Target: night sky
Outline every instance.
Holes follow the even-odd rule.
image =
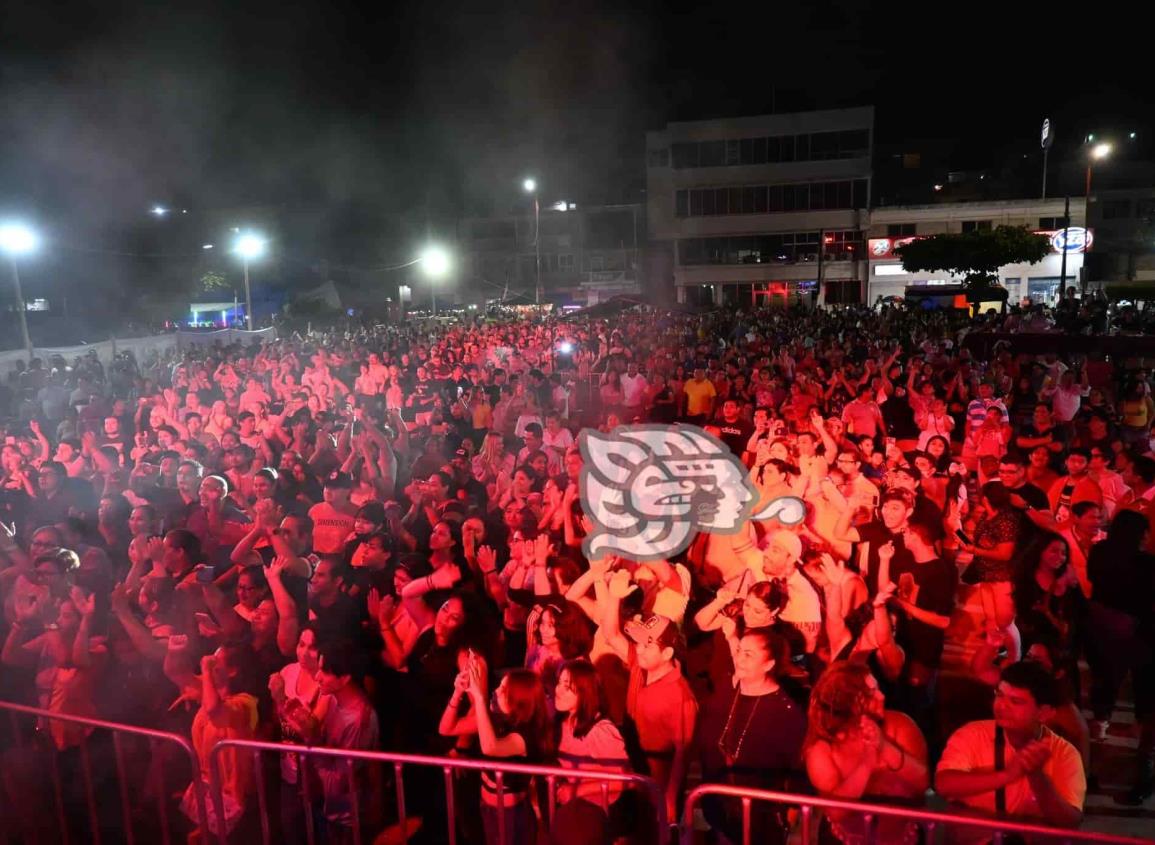
[[[643,134],[671,120],[874,103],[880,153],[924,146],[955,167],[985,167],[1013,153],[1037,170],[1037,135],[1042,116],[1052,116],[1060,138],[1052,161],[1074,155],[1070,146],[1088,131],[1151,129],[1151,46],[1147,29],[1107,2],[1063,14],[1058,3],[919,4],[842,2],[676,4],[640,0],[630,4],[524,2],[356,4],[338,0],[279,3],[201,1],[193,3],[9,3],[0,30],[0,209],[34,215],[74,242],[112,245],[157,202],[200,212],[254,206],[306,209],[327,219],[330,229],[369,232],[382,214],[421,209],[428,217],[513,208],[522,174],[535,173],[547,200],[564,197],[587,202],[637,200],[644,185]]]

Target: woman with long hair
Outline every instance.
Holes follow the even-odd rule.
[[[885,698],[869,669],[863,663],[843,661],[830,666],[817,681],[811,693],[808,714],[808,727],[803,754],[809,780],[821,797],[913,804],[920,803],[929,783],[926,742],[914,721],[904,714],[885,709]],[[830,811],[825,815],[820,841],[850,843],[862,842],[868,833],[859,814]],[[910,843],[918,840],[918,827],[910,823],[883,817],[874,833],[882,843]]]
[[[559,765],[568,768],[628,773],[630,766],[627,749],[617,726],[605,716],[604,696],[595,667],[588,660],[573,660],[563,665],[559,673],[554,696],[556,709],[561,716],[557,753]],[[558,808],[552,823],[552,841],[558,845],[603,843],[611,841],[609,807],[621,797],[622,787],[610,784],[604,793],[601,785],[592,781],[578,780],[558,786]]]
[[[525,667],[541,677],[552,710],[553,704],[553,691],[556,687],[558,671],[565,662],[589,656],[592,645],[592,635],[588,618],[578,605],[559,597],[552,597],[548,603],[531,613],[527,622],[527,634],[529,642],[525,659]]]
[[[977,572],[981,600],[987,625],[1000,629],[1008,627],[1014,619],[1014,604],[1012,596],[1012,584],[1014,577],[1014,556],[1021,529],[1020,514],[1011,504],[1009,490],[999,481],[990,481],[983,485],[978,507],[972,509],[968,522],[972,542],[960,541],[961,550],[974,556],[971,564]],[[961,523],[953,526],[956,530],[962,527]]]
[[[1087,571],[1093,590],[1089,610],[1088,626],[1095,633],[1088,642],[1092,678],[1091,705],[1094,717],[1092,736],[1097,739],[1105,738],[1120,686],[1129,672],[1132,678],[1136,720],[1141,728],[1136,779],[1126,803],[1141,803],[1155,791],[1155,661],[1153,654],[1155,639],[1151,627],[1151,610],[1155,600],[1155,556],[1144,551],[1149,529],[1146,517],[1141,512],[1125,510],[1116,514],[1105,539],[1093,546],[1088,559]]]
[[[215,756],[221,783],[223,819],[218,816],[215,806],[209,813],[209,826],[214,835],[222,830],[231,832],[248,810],[247,801],[254,787],[252,754],[238,749],[231,749],[212,755],[214,747],[222,740],[249,740],[257,738],[259,719],[256,676],[251,649],[245,643],[227,643],[200,659],[200,676],[184,675],[182,698],[199,702],[199,707],[192,724],[192,743],[200,764],[202,777],[210,771],[209,755]],[[194,820],[198,817],[193,783],[181,801],[181,811]],[[170,643],[169,657],[185,651],[187,642]]]
[[[486,758],[509,759],[532,764],[552,759],[553,731],[542,682],[538,675],[526,669],[512,669],[504,674],[491,699],[488,694],[488,670],[484,658],[472,654],[465,667],[457,676],[454,691],[442,716],[439,728],[441,735],[461,738],[476,736],[481,754]],[[503,795],[500,803],[494,778],[486,771],[481,776],[481,811],[486,840],[491,845],[529,845],[536,841],[536,818],[531,804],[530,777],[523,775],[505,774],[503,781]],[[469,709],[462,714],[462,699],[469,701]],[[504,840],[498,835],[501,825],[505,832]],[[505,815],[499,826],[498,814]]]
[[[1066,652],[1070,650],[1077,637],[1076,626],[1085,614],[1085,603],[1074,570],[1070,565],[1070,550],[1068,541],[1061,535],[1049,531],[1043,533],[1033,542],[1021,561],[1014,585],[1015,623],[1021,642],[1021,651],[1025,654],[1032,643],[1048,632],[1054,633]]]
[[[780,621],[778,617],[789,600],[789,592],[784,580],[771,580],[753,583],[744,597],[725,589],[718,589],[714,600],[700,609],[695,616],[694,622],[702,632],[715,631],[709,671],[712,690],[727,686],[734,672],[734,661],[741,639],[747,632],[759,629],[772,629],[787,639],[793,653],[797,645],[799,652],[805,652],[805,641],[793,626]]]
[[[410,748],[421,753],[429,753],[432,749],[445,750],[439,738],[437,716],[443,703],[451,694],[456,676],[465,666],[470,649],[487,657],[494,651],[493,629],[486,607],[476,595],[467,591],[456,591],[449,594],[437,609],[431,626],[421,632],[406,658],[402,680],[404,718],[400,722],[406,726],[405,740]],[[440,591],[435,595],[445,595]]]
[[[789,789],[801,775],[801,749],[806,730],[806,711],[786,693],[780,682],[789,661],[789,650],[785,639],[765,627],[748,630],[740,640],[734,656],[733,686],[721,686],[706,703],[699,716],[698,743],[702,756],[703,782],[768,789]],[[701,804],[708,823],[733,841],[741,840],[742,812],[738,802],[712,797]],[[751,819],[752,841],[781,843],[786,841],[785,817],[772,805],[758,805]]]
[[[316,628],[311,623],[301,630],[296,647],[296,660],[269,676],[268,687],[276,718],[280,726],[280,742],[288,744],[308,744],[316,734],[316,726],[323,723],[333,702],[332,697],[323,693],[316,677],[320,669],[320,658]],[[304,819],[301,795],[304,786],[300,774],[297,754],[280,754],[282,835],[292,842],[303,841]]]

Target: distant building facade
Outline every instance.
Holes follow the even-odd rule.
[[[672,287],[678,302],[697,304],[833,303],[862,301],[866,288],[865,232],[870,216],[874,108],[862,108],[673,123],[647,135],[647,194],[646,215],[650,253],[648,288]]]
[[[586,207],[561,201],[555,204],[541,204],[538,217],[540,233],[531,207],[527,214],[465,218],[458,222],[456,246],[461,258],[453,296],[463,303],[503,300],[511,304],[532,304],[536,297],[539,249],[543,303],[589,305],[620,294],[640,295],[645,206],[638,204]]]
[[[1057,300],[1062,286],[1062,252],[1067,249],[1066,286],[1080,286],[1088,241],[1084,228],[1084,202],[1071,202],[1069,238],[1062,237],[1064,209],[1064,199],[1038,199],[944,203],[928,205],[894,206],[871,210],[867,242],[869,257],[868,302],[875,303],[881,298],[903,295],[907,286],[937,286],[959,281],[943,271],[906,273],[893,249],[911,239],[935,234],[987,230],[1000,226],[1024,226],[1051,237],[1051,252],[1040,263],[1007,265],[999,269],[999,281],[1008,290],[1008,302],[1013,304],[1029,298],[1033,302],[1051,304]],[[1100,247],[1099,235],[1093,228],[1089,244],[1092,253]]]
[[[1094,247],[1089,259],[1090,280],[1103,282],[1106,289],[1121,288],[1140,290],[1145,286],[1150,287],[1155,295],[1155,188],[1136,189],[1110,189],[1102,191],[1093,191],[1088,205],[1090,224],[1096,235]]]

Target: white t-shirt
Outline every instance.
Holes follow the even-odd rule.
[[[620,378],[623,397],[623,405],[627,407],[637,407],[641,406],[648,383],[645,377],[639,373],[634,376],[623,374]]]

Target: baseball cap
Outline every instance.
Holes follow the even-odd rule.
[[[676,624],[670,619],[664,616],[652,615],[644,619],[638,617],[625,623],[622,630],[628,638],[638,645],[645,645],[651,642],[657,643],[661,648],[672,647],[677,642],[679,634]]]
[[[325,479],[324,486],[334,488],[340,488],[351,489],[352,485],[352,480],[348,474],[340,471],[334,471]]]
[[[802,554],[802,546],[801,541],[796,534],[786,531],[780,530],[771,535],[769,539],[768,545],[776,545],[788,554],[792,560],[796,561],[800,559]]]

